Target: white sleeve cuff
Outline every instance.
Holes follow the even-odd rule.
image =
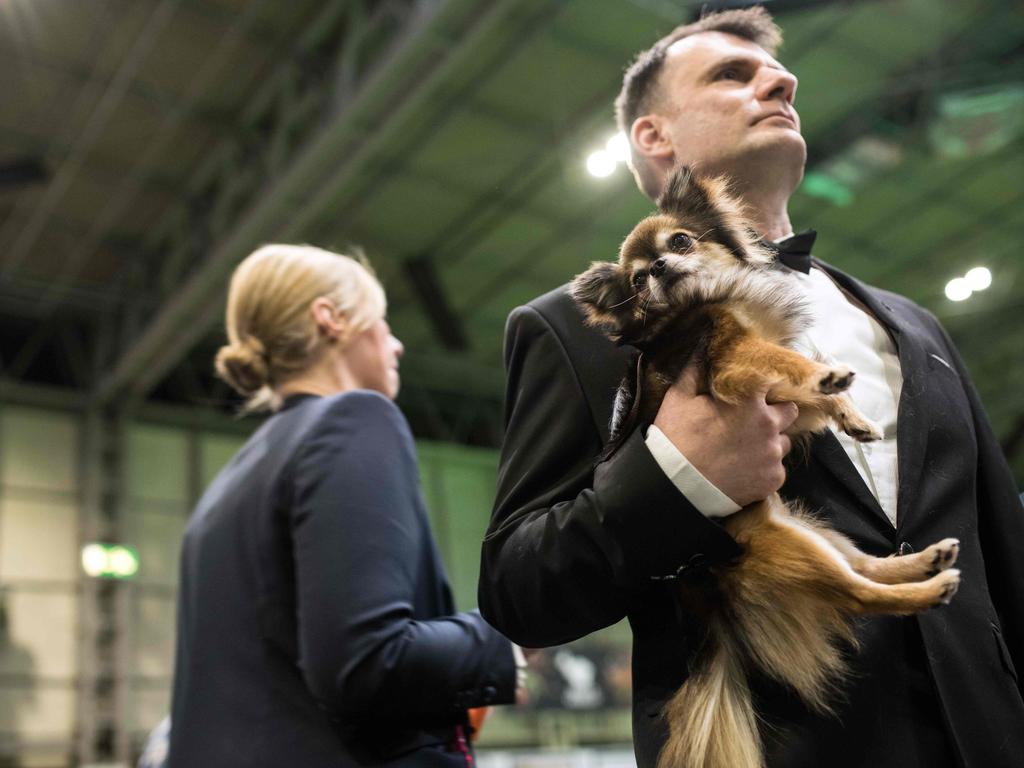
[[[742,508],[710,482],[692,465],[658,427],[651,425],[648,430],[645,442],[654,459],[669,479],[694,507],[706,517],[712,518],[729,516]]]
[[[522,649],[519,645],[513,643],[512,646],[516,668],[516,688],[525,688],[527,680],[527,661]]]

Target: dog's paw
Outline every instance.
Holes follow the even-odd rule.
[[[947,605],[950,603],[957,592],[960,584],[960,570],[953,568],[946,570],[932,578],[939,590],[939,594],[934,606]]]
[[[859,442],[870,442],[882,439],[883,435],[881,428],[867,418],[861,416],[853,417],[848,417],[841,420],[840,428],[847,434]]]
[[[928,558],[930,576],[935,575],[949,568],[956,562],[959,553],[960,543],[956,538],[947,538],[928,547],[922,554]]]
[[[824,394],[836,394],[846,391],[850,387],[855,376],[855,372],[847,366],[836,366],[831,368],[826,369],[823,376],[818,380],[818,391]]]

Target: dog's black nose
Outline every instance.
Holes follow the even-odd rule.
[[[667,265],[664,258],[659,258],[652,263],[649,270],[650,275],[657,277],[661,276],[665,272]]]

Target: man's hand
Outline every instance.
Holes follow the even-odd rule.
[[[741,507],[765,498],[782,486],[786,475],[781,461],[791,448],[789,437],[781,433],[797,419],[798,409],[794,403],[767,404],[764,392],[737,405],[725,404],[697,391],[697,368],[691,365],[684,370],[679,379],[667,392],[654,423],[704,477]]]

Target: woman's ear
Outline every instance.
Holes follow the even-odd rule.
[[[310,310],[319,331],[330,340],[337,340],[343,338],[347,325],[345,317],[340,313],[332,302],[324,297],[319,297],[312,302]]]

